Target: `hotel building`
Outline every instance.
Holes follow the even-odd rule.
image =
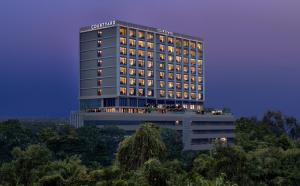
[[[212,139],[219,138],[224,138],[230,142],[233,140],[234,119],[232,115],[219,115],[203,114],[203,104],[205,97],[203,45],[203,39],[159,29],[116,20],[80,28],[80,89],[79,96],[80,110],[71,114],[71,123],[77,127],[89,124],[95,124],[100,127],[105,125],[114,124],[130,132],[134,131],[140,123],[147,122],[156,123],[163,127],[172,128],[182,133],[185,150],[210,149]]]

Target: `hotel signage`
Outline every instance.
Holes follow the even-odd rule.
[[[112,21],[110,21],[97,24],[91,25],[91,29],[94,30],[106,27],[112,26],[116,24],[116,21],[114,20]]]
[[[173,35],[173,32],[168,31],[163,29],[157,29],[157,31],[168,35]]]

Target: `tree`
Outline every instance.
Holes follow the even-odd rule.
[[[278,136],[285,132],[285,119],[283,115],[280,111],[268,111],[268,112],[264,114],[262,121],[263,123],[267,124],[267,125],[271,131],[275,133]]]
[[[131,136],[126,138],[120,143],[119,148],[117,154],[117,159],[121,169],[126,170],[135,170],[143,165],[143,163],[151,158],[155,158],[159,159],[163,157],[165,154],[166,149],[165,145],[162,140],[160,135],[159,128],[152,124],[142,124],[136,132],[136,133]]]
[[[180,159],[181,157],[181,153],[183,149],[182,137],[180,133],[175,130],[165,128],[161,128],[161,136],[163,141],[166,146],[166,158],[167,160]]]
[[[167,184],[167,178],[168,176],[166,172],[159,161],[156,159],[150,159],[144,163],[143,168],[144,176],[145,176],[147,181],[150,186],[166,186]]]

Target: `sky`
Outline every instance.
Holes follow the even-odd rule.
[[[66,0],[0,0],[0,117],[68,117],[70,110],[78,110],[79,68],[79,28],[85,26],[115,19],[164,29],[174,32],[197,36],[204,39],[206,87],[205,107],[229,107],[236,116],[256,116],[260,117],[268,110],[280,110],[285,114],[300,118],[300,1],[295,0],[207,0]]]

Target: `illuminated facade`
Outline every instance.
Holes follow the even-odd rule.
[[[127,112],[143,112],[146,105],[154,105],[158,107],[171,106],[180,106],[186,109],[195,110],[203,110],[204,91],[203,50],[203,41],[199,38],[171,32],[155,28],[138,25],[120,21],[112,21],[81,28],[80,33],[80,110],[88,112],[112,111]]]

